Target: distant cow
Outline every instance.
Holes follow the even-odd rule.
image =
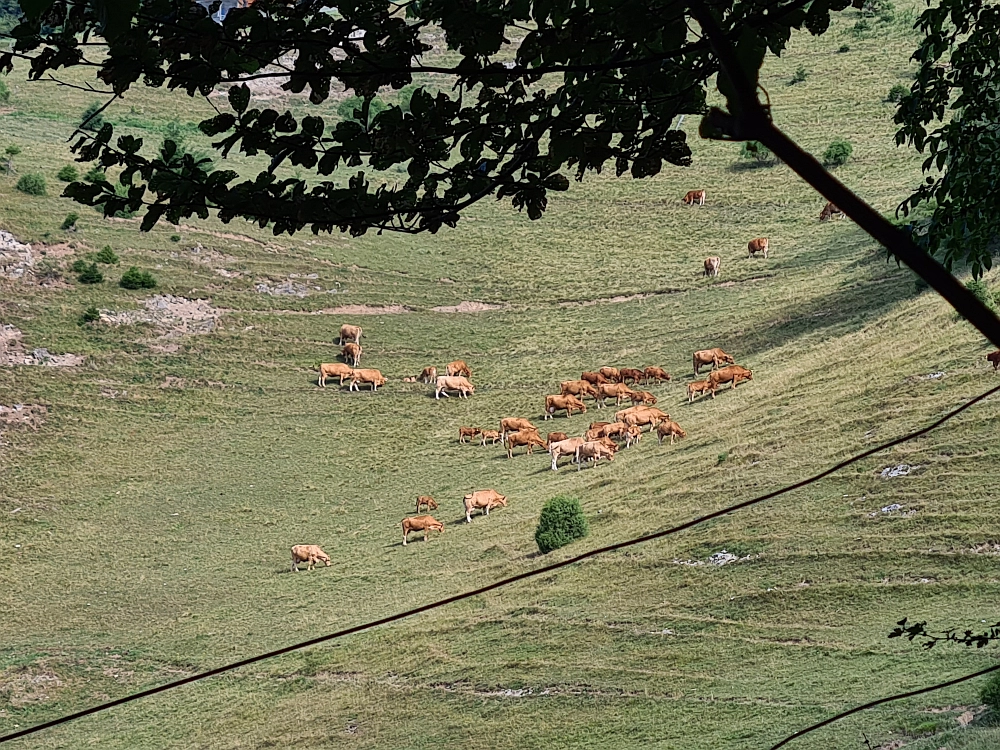
[[[623,368],[619,370],[619,382],[626,383],[630,381],[634,384],[641,382],[644,378],[644,371],[634,368]]]
[[[619,405],[623,399],[628,398],[633,391],[622,383],[614,383],[612,384],[603,384],[599,386],[597,390],[597,403],[599,408],[604,407],[607,399],[614,398],[616,405]]]
[[[439,376],[436,381],[435,398],[439,400],[441,394],[444,393],[445,397],[449,397],[448,390],[459,391],[459,398],[468,398],[468,395],[474,393],[474,387],[465,377],[457,376]]]
[[[435,366],[430,366],[424,368],[418,378],[419,381],[426,384],[429,384],[436,381],[437,375],[437,370]]]
[[[326,378],[339,377],[339,383],[342,387],[345,378],[349,377],[353,371],[349,365],[341,363],[325,363],[319,365],[319,371],[318,386],[326,388]]]
[[[768,258],[769,244],[768,238],[757,238],[749,241],[748,246],[749,257],[754,257],[757,253],[761,253],[766,260]]]
[[[752,371],[737,365],[731,365],[712,372],[709,377],[712,388],[711,392],[713,399],[718,386],[729,382],[733,383],[731,387],[734,390],[740,381],[752,381]]]
[[[686,438],[686,432],[676,423],[668,420],[661,422],[657,427],[658,441],[661,445],[664,438],[669,436],[671,445],[674,444],[675,438]]]
[[[734,358],[718,347],[713,349],[703,350],[698,351],[693,354],[693,366],[694,374],[699,375],[701,366],[711,365],[711,369],[715,370],[724,363],[729,364],[734,364]]]
[[[567,417],[571,417],[574,410],[586,413],[587,410],[585,404],[579,399],[573,396],[553,395],[549,395],[545,397],[545,413],[543,419],[551,419],[556,411],[565,410]]]
[[[292,565],[291,563],[291,572],[298,572],[298,565],[302,563],[307,563],[307,570],[312,570],[317,561],[323,561],[328,568],[331,564],[330,557],[317,545],[296,545],[291,548]]]
[[[464,496],[463,501],[466,512],[466,517],[467,523],[471,523],[471,515],[474,510],[480,509],[483,515],[489,515],[489,511],[493,508],[498,507],[507,507],[507,498],[492,489],[486,490],[479,490]]]
[[[531,455],[533,445],[545,449],[547,448],[547,444],[536,431],[523,430],[509,434],[506,440],[508,458],[513,458],[513,448],[523,446],[527,446],[527,455]]]
[[[414,531],[424,531],[424,540],[428,541],[430,531],[437,531],[443,533],[444,529],[444,525],[429,515],[404,518],[402,522],[403,538],[403,545],[406,546],[408,539],[408,534]]]
[[[605,376],[598,372],[583,372],[581,376],[581,380],[585,381],[595,386],[609,382]]]
[[[703,206],[705,203],[705,190],[701,189],[702,190],[692,190],[687,192],[683,199],[683,203],[690,205],[698,205]]]
[[[606,366],[600,368],[599,373],[602,376],[610,383],[616,383],[620,381],[620,373],[618,369],[613,367]]]
[[[583,437],[577,437],[553,443],[549,445],[549,452],[551,456],[551,470],[557,471],[557,463],[559,458],[566,455],[574,455],[578,446],[586,442]]]
[[[573,395],[581,398],[585,395],[597,399],[597,392],[594,386],[590,383],[581,379],[582,380],[565,381],[560,384],[560,395]]]
[[[845,216],[844,212],[837,207],[832,202],[828,202],[821,212],[819,219],[821,221],[825,221],[834,218],[842,218]]]
[[[490,440],[492,445],[494,445],[502,439],[500,431],[492,430],[482,430],[481,434],[482,438],[481,444],[485,447],[487,440]]]
[[[359,367],[362,350],[361,345],[353,342],[349,342],[343,346],[341,355],[344,361],[350,363],[355,368]]]
[[[471,379],[471,370],[465,362],[461,360],[457,360],[447,364],[447,375],[451,376],[460,375]]]
[[[502,437],[511,432],[515,432],[521,430],[533,430],[537,432],[537,427],[531,423],[528,419],[520,418],[502,418],[500,424],[500,431]]]
[[[705,259],[704,264],[704,275],[708,277],[718,277],[719,275],[721,264],[721,258],[717,256],[713,256]]]
[[[554,443],[569,439],[567,434],[562,432],[551,432],[547,434],[546,445],[547,450]]]
[[[657,403],[657,398],[652,394],[646,391],[633,391],[628,395],[633,404],[637,404],[641,403],[647,405],[653,405]]]
[[[416,511],[418,514],[425,505],[428,510],[433,510],[438,509],[439,506],[431,496],[418,496],[416,503]]]
[[[997,350],[989,354],[985,358],[993,364],[993,368],[995,372],[1000,368],[1000,350]]]
[[[459,441],[462,443],[466,443],[466,438],[472,438],[481,433],[482,432],[481,428],[460,426],[459,429]]]
[[[342,345],[348,341],[360,344],[360,339],[362,336],[362,327],[346,324],[345,324],[340,327],[338,344]]]
[[[664,381],[670,381],[671,378],[670,374],[660,367],[651,366],[644,369],[644,379],[647,383],[650,380],[656,380],[657,382]]]
[[[703,380],[690,383],[687,387],[687,392],[690,403],[694,401],[696,394],[701,395],[712,391],[712,386],[710,380]]]
[[[366,383],[371,385],[371,390],[376,391],[378,386],[384,385],[387,381],[383,374],[378,369],[356,369],[352,372],[349,390],[360,390],[358,383]]]
[[[610,448],[605,444],[600,442],[593,441],[591,442],[585,442],[578,446],[575,452],[575,460],[577,464],[577,470],[580,470],[584,461],[590,461],[596,464],[600,459],[605,458],[610,462],[614,462],[614,450]]]

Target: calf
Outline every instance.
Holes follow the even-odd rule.
[[[557,471],[557,463],[559,458],[566,455],[575,455],[576,448],[580,445],[586,442],[583,437],[577,437],[553,443],[549,445],[549,452],[551,456],[551,470]]]
[[[547,434],[546,443],[546,451],[550,448],[552,444],[558,442],[569,439],[568,435],[563,432],[551,432]]]
[[[704,206],[705,202],[705,190],[701,189],[702,190],[692,190],[687,192],[682,200],[684,204],[691,205],[697,205]]]
[[[520,446],[527,446],[527,455],[531,455],[532,451],[532,446],[538,446],[546,450],[548,445],[540,436],[537,432],[524,430],[509,434],[506,439],[508,457],[513,459],[513,448]]]
[[[723,363],[734,364],[734,358],[719,348],[696,351],[693,355],[693,362],[694,374],[697,376],[700,372],[701,367],[710,364],[712,370],[717,369]]]
[[[754,257],[757,253],[761,253],[766,260],[768,258],[769,244],[768,238],[757,238],[749,241],[748,246],[749,257]]]
[[[327,378],[339,377],[339,383],[342,387],[345,378],[349,377],[353,371],[349,365],[340,363],[326,363],[319,366],[319,371],[318,386],[325,388]]]
[[[567,417],[571,417],[574,410],[586,413],[587,410],[585,404],[579,399],[573,396],[551,395],[545,397],[545,413],[543,419],[551,419],[556,411],[565,409]]]
[[[436,381],[437,375],[437,370],[435,366],[424,367],[418,378],[419,381],[426,384],[429,384]]]
[[[571,395],[579,397],[590,396],[596,400],[597,396],[597,391],[591,383],[581,379],[582,380],[565,381],[560,384],[560,395]]]
[[[718,277],[719,275],[721,264],[721,258],[717,256],[713,256],[705,259],[704,264],[704,276],[709,277]]]
[[[457,376],[439,376],[436,380],[435,398],[439,400],[442,393],[449,398],[448,390],[459,391],[459,398],[468,398],[468,395],[474,393],[474,387],[465,377]]]
[[[469,427],[459,426],[459,439],[460,443],[466,443],[466,438],[472,438],[482,433],[481,428],[475,427]]]
[[[644,381],[655,380],[658,382],[663,381],[670,381],[672,376],[660,367],[651,366],[644,369]]]
[[[416,503],[416,511],[418,514],[425,505],[428,510],[433,510],[438,509],[439,506],[431,496],[418,496]]]
[[[537,432],[537,427],[531,423],[528,419],[520,418],[502,418],[500,424],[500,431],[502,440],[507,433],[514,432],[521,430],[533,430]]]
[[[1000,367],[1000,349],[986,355],[986,359],[992,363],[994,371],[995,373]]]
[[[688,384],[687,389],[688,398],[690,404],[694,401],[696,394],[703,395],[712,391],[712,384],[708,379],[694,382]]]
[[[360,339],[362,336],[362,327],[346,324],[345,324],[340,327],[338,344],[342,345],[349,341],[360,344]]]
[[[644,391],[633,391],[628,395],[633,404],[638,404],[653,405],[657,403],[657,398],[651,393]]]
[[[635,425],[629,425],[626,431],[626,448],[631,447],[632,444],[636,444],[640,441],[642,434],[641,428]]]
[[[669,436],[671,445],[674,444],[675,438],[686,438],[686,432],[679,427],[678,423],[667,420],[662,422],[657,427],[658,441],[661,445],[664,438]]]
[[[486,446],[486,441],[490,439],[492,446],[502,439],[500,431],[492,430],[481,430],[482,440],[481,445]]]
[[[610,438],[617,435],[624,435],[627,429],[627,425],[623,422],[617,422],[615,423],[605,424],[599,427],[588,429],[584,436],[587,441],[594,441],[604,437]]]
[[[607,378],[598,372],[583,372],[581,376],[581,380],[585,381],[594,386],[609,382]]]
[[[296,545],[291,548],[292,565],[291,563],[291,572],[298,572],[298,564],[305,562],[307,565],[307,570],[313,570],[315,563],[322,560],[328,568],[332,564],[328,555],[317,545]]]
[[[471,523],[471,513],[476,509],[480,509],[483,515],[489,515],[489,511],[493,508],[498,507],[507,507],[507,498],[492,489],[473,492],[464,496],[463,501],[466,512],[466,517],[467,523]]]
[[[837,207],[832,202],[828,202],[821,212],[819,219],[821,221],[825,221],[834,218],[842,218],[845,216],[844,212]]]
[[[424,531],[424,540],[428,542],[429,532],[433,530],[443,533],[444,529],[444,525],[429,515],[404,518],[402,522],[403,538],[403,547],[407,544],[409,533],[415,531]]]
[[[712,387],[711,392],[713,400],[715,397],[715,393],[719,385],[731,382],[731,389],[735,389],[740,381],[752,381],[752,371],[737,365],[731,365],[720,369],[710,373],[709,380]]]
[[[351,363],[352,367],[357,368],[359,365],[362,352],[362,348],[358,343],[350,342],[343,346],[341,355],[344,361]]]
[[[379,370],[375,369],[356,369],[352,372],[349,390],[360,390],[358,383],[360,382],[370,384],[372,391],[376,391],[378,386],[386,384],[387,380]]]
[[[447,375],[451,376],[460,375],[471,379],[471,370],[465,362],[461,360],[457,360],[447,364]]]
[[[578,471],[582,468],[582,464],[585,460],[593,462],[595,465],[600,459],[605,458],[610,462],[614,462],[614,451],[606,445],[600,442],[594,441],[590,442],[585,442],[576,448],[575,459]]]

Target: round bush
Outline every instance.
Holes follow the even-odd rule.
[[[994,674],[986,683],[983,687],[980,694],[980,699],[982,703],[990,708],[993,713],[1000,714],[1000,674]]]
[[[886,97],[885,101],[891,103],[899,103],[903,97],[910,93],[909,89],[905,85],[897,83],[891,87]]]
[[[138,268],[134,266],[128,269],[122,276],[119,282],[120,286],[127,289],[140,289],[155,288],[157,283],[152,275],[147,271],[142,271]]]
[[[79,322],[82,325],[99,321],[100,319],[100,312],[94,305],[84,310],[80,317]]]
[[[60,229],[67,231],[75,231],[76,227],[76,223],[80,218],[78,213],[74,212],[69,212],[61,225]]]
[[[845,165],[852,155],[853,148],[850,142],[844,139],[835,139],[827,148],[823,156],[824,162],[829,165],[838,166]]]
[[[47,194],[46,183],[44,176],[38,173],[29,173],[22,176],[18,181],[15,188],[25,194],[36,196],[44,196]]]
[[[558,496],[547,501],[541,512],[535,535],[535,539],[540,551],[545,554],[587,536],[590,531],[578,497]]]
[[[110,246],[106,245],[102,250],[96,253],[93,257],[96,262],[104,264],[116,264],[119,262],[119,258]]]
[[[104,282],[104,277],[102,273],[97,267],[96,263],[91,263],[83,269],[83,270],[78,276],[78,281],[84,284],[95,284]]]
[[[57,174],[57,179],[66,182],[72,182],[78,179],[78,171],[76,167],[72,165],[66,165],[61,168]]]

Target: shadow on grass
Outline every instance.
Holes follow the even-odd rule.
[[[778,159],[761,162],[754,160],[744,160],[735,162],[727,167],[727,171],[735,173],[751,172],[776,167],[781,163]]]

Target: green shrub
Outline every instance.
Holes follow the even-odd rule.
[[[856,22],[851,31],[856,38],[861,38],[871,31],[871,24],[866,18],[861,18]]]
[[[148,289],[155,288],[157,283],[154,277],[147,271],[141,271],[138,267],[132,266],[123,274],[119,282],[120,286],[127,289]]]
[[[535,540],[541,552],[546,554],[579,539],[586,537],[589,532],[587,521],[583,513],[579,498],[570,496],[557,496],[546,502],[542,509],[535,535]]]
[[[757,141],[746,141],[741,145],[740,156],[745,159],[755,161],[759,163],[766,163],[774,160],[772,152],[763,144]]]
[[[22,176],[18,181],[16,185],[17,190],[28,195],[39,196],[45,196],[47,193],[45,177],[39,173],[29,173]]]
[[[94,255],[94,260],[99,263],[112,265],[119,263],[119,258],[110,246],[107,245]]]
[[[173,234],[170,238],[170,241],[176,243],[181,241],[181,236],[177,234]]]
[[[104,281],[103,273],[98,269],[96,263],[91,263],[84,268],[77,277],[79,282],[85,284],[96,284]]]
[[[10,90],[5,81],[0,78],[0,103],[4,104],[9,103],[11,94]]]
[[[792,77],[790,81],[790,85],[792,85],[803,82],[807,79],[809,73],[804,66],[799,66]]]
[[[84,175],[83,178],[86,182],[95,183],[101,181],[106,181],[107,179],[106,173],[99,167],[95,165],[90,168]]]
[[[84,272],[87,268],[89,264],[83,259],[76,259],[70,266],[71,272],[78,274]]]
[[[95,100],[82,112],[80,127],[85,130],[95,131],[99,131],[104,124],[104,120],[103,113],[98,113],[103,105],[100,101]]]
[[[981,302],[989,308],[994,310],[994,302],[993,297],[986,282],[982,279],[977,279],[969,281],[965,287]]]
[[[76,223],[80,218],[78,213],[74,212],[67,213],[67,215],[61,225],[60,229],[66,231],[75,231],[76,227]]]
[[[61,168],[57,174],[57,179],[66,182],[72,182],[78,179],[78,169],[73,165],[66,165]]]
[[[844,53],[849,52],[851,48],[848,44],[844,44],[838,49],[838,53]]]
[[[100,321],[100,311],[94,306],[89,306],[81,315],[79,321],[80,325],[84,325],[90,323]]]
[[[844,139],[838,138],[829,145],[823,155],[824,164],[835,166],[843,166],[851,157],[853,152],[853,148],[850,142]]]
[[[891,103],[898,103],[905,96],[911,92],[905,85],[897,83],[891,87],[886,97],[885,101]]]
[[[984,705],[988,706],[993,713],[1000,715],[1000,674],[995,673],[985,684],[980,693],[980,700]]]
[[[5,152],[6,157],[5,170],[6,172],[11,174],[15,172],[13,161],[14,157],[21,153],[20,147],[15,144],[11,144],[6,147]]]
[[[721,465],[727,461],[729,456],[728,451],[720,453],[717,457],[717,465]]]

